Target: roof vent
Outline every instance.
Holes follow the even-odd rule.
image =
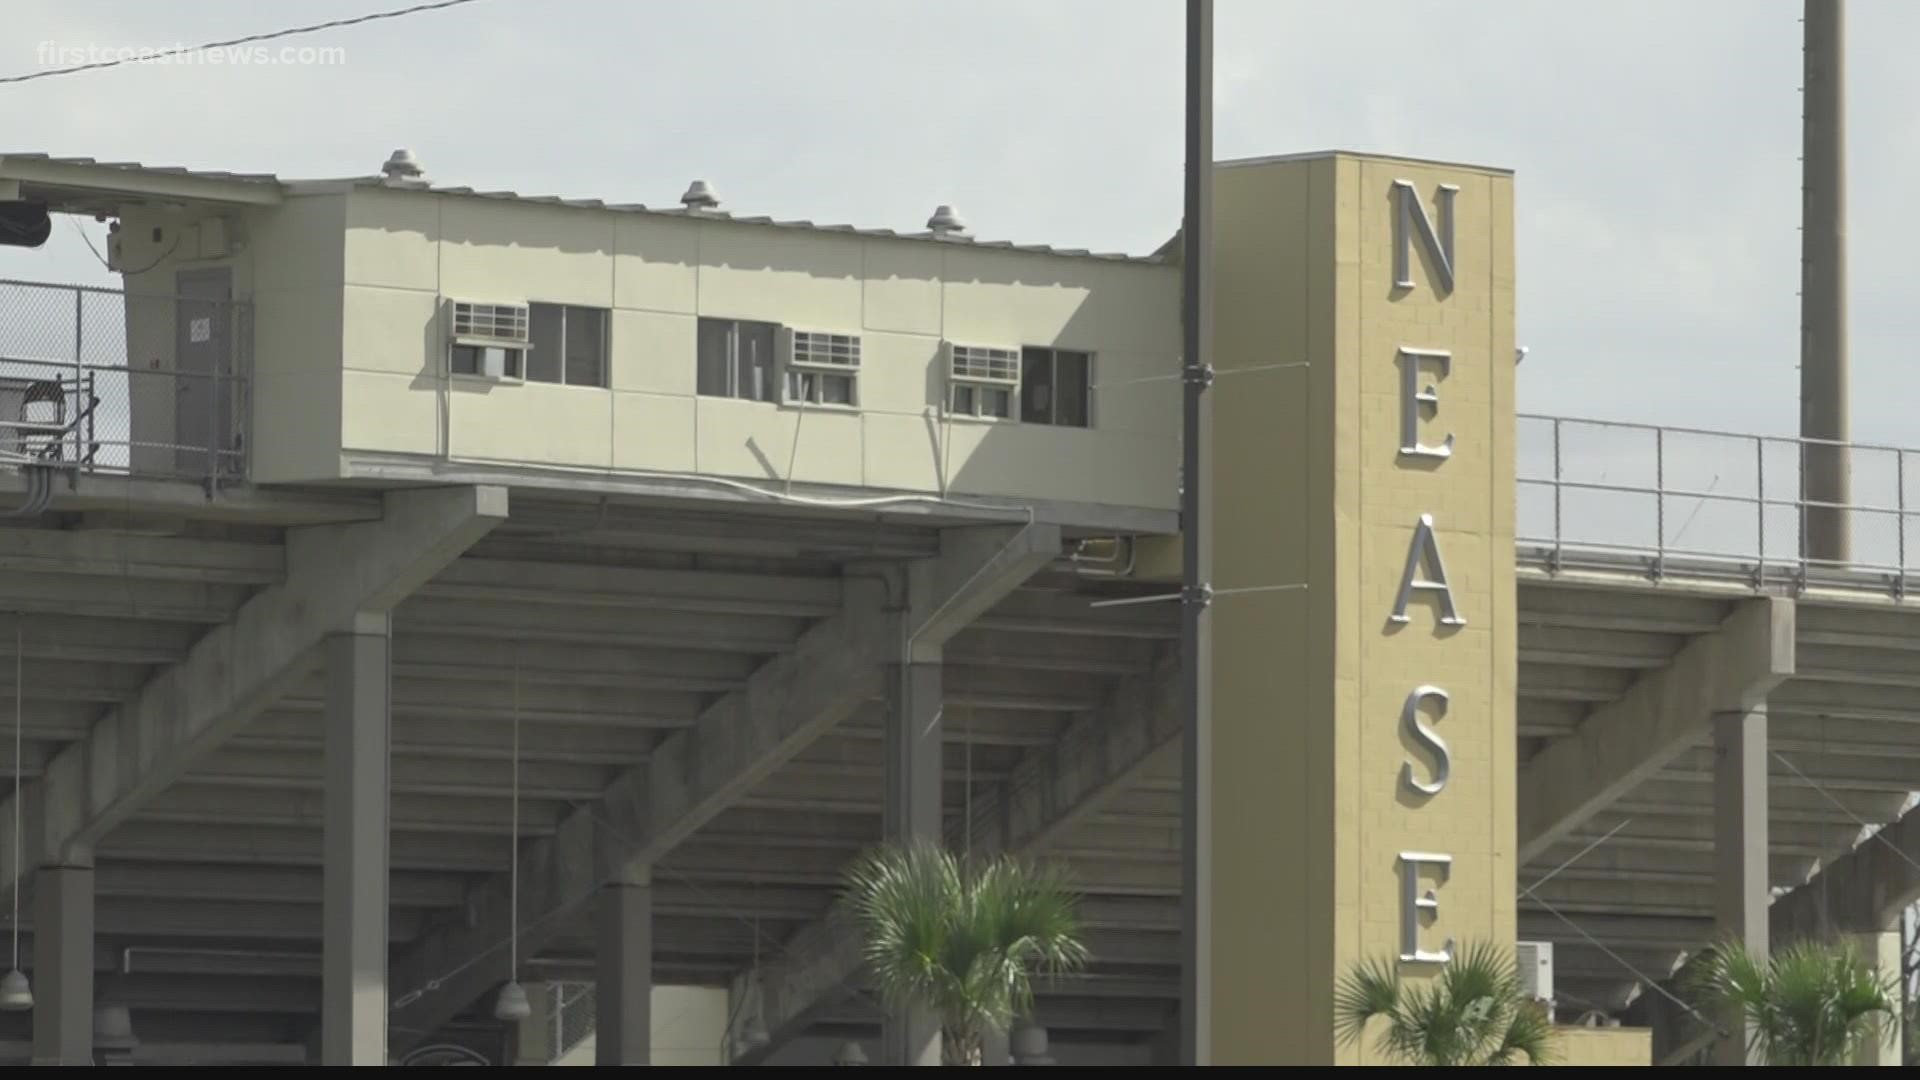
[[[417,159],[410,150],[404,148],[393,151],[381,168],[387,183],[394,184],[424,182],[424,172]]]
[[[705,180],[695,179],[681,198],[681,202],[690,210],[713,210],[719,207],[720,199],[712,187]]]
[[[927,222],[927,227],[937,235],[964,235],[968,229],[964,221],[950,205],[941,204]]]

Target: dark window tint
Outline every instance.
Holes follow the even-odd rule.
[[[702,395],[765,401],[775,401],[774,365],[776,325],[771,323],[702,318],[698,326],[697,392]]]
[[[1051,349],[1030,348],[1023,350],[1021,397],[1021,419],[1026,422],[1053,423],[1053,354]]]
[[[1055,354],[1054,386],[1055,408],[1055,423],[1065,426],[1088,427],[1090,371],[1090,358],[1087,353],[1059,350]]]
[[[531,308],[530,331],[530,354],[527,360],[527,378],[534,381],[557,383],[562,381],[565,329],[565,313],[563,307],[547,304],[532,304]]]
[[[601,387],[606,385],[606,360],[608,312],[604,309],[569,307],[565,309],[564,380],[567,385]]]

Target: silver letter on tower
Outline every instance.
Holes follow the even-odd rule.
[[[1439,446],[1424,445],[1419,440],[1419,427],[1422,420],[1422,406],[1429,407],[1436,416],[1439,407],[1437,386],[1430,384],[1422,390],[1420,383],[1422,363],[1430,363],[1437,366],[1439,377],[1444,378],[1450,373],[1451,361],[1450,353],[1438,350],[1426,350],[1401,347],[1397,357],[1401,366],[1402,430],[1400,455],[1448,459],[1455,439],[1450,432]]]
[[[1436,195],[1439,220],[1438,233],[1411,180],[1394,180],[1393,186],[1396,199],[1394,279],[1396,288],[1411,289],[1414,285],[1411,274],[1411,249],[1413,233],[1417,231],[1432,263],[1438,280],[1436,292],[1451,292],[1454,285],[1454,228],[1453,200],[1459,189],[1457,185],[1439,184]]]
[[[1438,717],[1445,716],[1450,701],[1446,691],[1434,686],[1420,686],[1410,693],[1403,707],[1403,723],[1409,735],[1433,756],[1432,778],[1430,782],[1422,782],[1415,777],[1415,764],[1410,760],[1403,764],[1403,780],[1408,786],[1421,793],[1430,796],[1439,794],[1446,786],[1450,773],[1450,751],[1446,743],[1431,727],[1427,726],[1419,710],[1422,701],[1431,699],[1437,702]]]
[[[1409,549],[1401,584],[1391,620],[1400,624],[1410,621],[1406,609],[1415,590],[1437,592],[1440,602],[1440,623],[1455,626],[1465,625],[1465,621],[1458,613],[1454,603],[1430,514],[1422,514]],[[1427,576],[1421,577],[1423,570]]]

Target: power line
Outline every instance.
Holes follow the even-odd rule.
[[[477,0],[437,0],[400,9],[379,12],[193,46],[159,51],[148,55],[124,57],[17,75],[0,77],[0,84],[21,83],[87,71],[114,67],[130,63],[142,63],[188,53],[272,40],[453,7],[475,2]]]

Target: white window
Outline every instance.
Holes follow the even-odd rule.
[[[1013,418],[1013,403],[1020,386],[1021,353],[1016,349],[949,343],[949,409],[954,415],[1006,419]]]
[[[525,371],[525,356],[529,343],[529,311],[526,305],[454,301],[448,368],[455,374],[500,379],[522,379]]]
[[[858,336],[812,331],[791,330],[787,334],[785,394],[789,403],[830,404],[852,406],[858,404],[857,383],[862,341]]]

